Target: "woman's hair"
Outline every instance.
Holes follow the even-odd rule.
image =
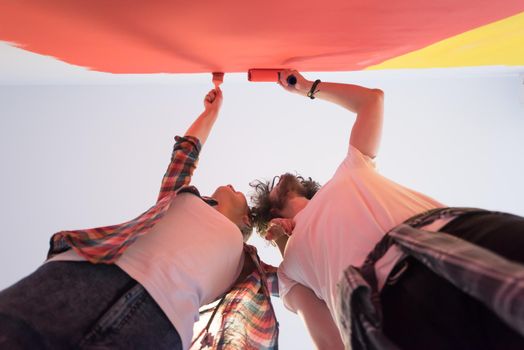
[[[300,196],[311,199],[320,188],[320,184],[310,178],[305,179],[303,176],[287,173],[281,176],[275,176],[271,181],[265,180],[255,180],[249,184],[254,190],[250,196],[253,207],[251,208],[253,225],[261,236],[266,232],[269,222],[273,219],[278,217],[272,209],[282,209],[276,207],[284,203],[272,203],[269,197],[270,193],[279,181],[290,183],[283,189],[279,188],[279,197],[285,196],[290,190],[295,192]]]

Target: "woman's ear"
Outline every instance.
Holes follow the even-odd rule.
[[[252,225],[251,219],[250,219],[249,215],[245,214],[244,214],[241,219],[241,220],[244,225],[249,226],[251,227]]]

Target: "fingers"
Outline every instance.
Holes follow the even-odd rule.
[[[292,220],[285,220],[282,225],[286,234],[289,236],[291,235],[293,230],[295,226],[295,222]]]
[[[282,70],[279,74],[279,79],[278,83],[285,88],[292,89],[294,88],[294,86],[288,84],[288,77],[292,75],[296,76],[299,75],[298,71],[294,70],[284,69],[286,70]]]
[[[285,69],[280,72],[279,77],[278,84],[282,86],[286,90],[290,92],[295,93],[302,94],[303,87],[306,81],[304,77],[296,70],[292,69]],[[291,85],[288,83],[288,79],[290,76],[294,76],[295,84]]]
[[[292,219],[276,218],[270,221],[268,229],[265,236],[265,239],[270,240],[274,240],[278,239],[283,236],[291,236],[296,223]]]
[[[278,219],[278,223],[283,229],[285,234],[289,236],[291,235],[293,230],[295,226],[295,224],[294,220],[281,218],[282,219]]]
[[[287,78],[290,74],[290,70],[289,70],[286,69],[279,72],[279,84],[283,86],[287,86]]]
[[[220,99],[222,98],[222,92],[220,88],[216,88],[209,91],[205,98],[206,101],[210,103],[213,103],[217,98]]]
[[[285,235],[284,229],[279,225],[277,224],[271,224],[269,228],[266,233],[265,238],[267,240],[276,240],[282,236]]]
[[[216,96],[214,91],[210,91],[206,96],[205,98],[207,102],[213,103],[212,102],[214,101],[215,97]]]

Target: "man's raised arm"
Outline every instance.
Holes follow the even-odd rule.
[[[206,96],[204,100],[204,104],[205,108],[204,112],[196,119],[188,129],[185,134],[185,136],[191,136],[197,138],[200,142],[202,146],[206,141],[215,122],[222,104],[223,97],[220,88],[217,88],[210,91]]]
[[[372,158],[377,155],[380,142],[383,120],[383,92],[379,89],[370,89],[356,85],[337,83],[321,82],[315,86],[313,93],[314,97],[335,103],[358,115],[352,129],[350,139],[350,144],[364,154]],[[288,91],[305,96],[310,92],[314,82],[306,80],[301,74],[293,70],[285,70],[281,74],[279,83]],[[287,78],[290,75],[294,75],[297,79],[296,85],[288,85]]]
[[[158,201],[177,189],[190,183],[191,177],[196,167],[201,148],[206,141],[217,118],[222,102],[222,94],[221,89],[217,88],[210,91],[206,96],[204,100],[205,109],[187,130],[183,138],[176,137],[176,142],[172,154],[171,161],[163,178],[159,195],[157,201]]]

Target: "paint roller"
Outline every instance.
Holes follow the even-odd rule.
[[[282,69],[249,69],[248,72],[248,80],[252,82],[278,82],[280,79],[280,74],[282,71]],[[294,85],[298,82],[294,75],[290,75],[286,78],[288,85]]]

